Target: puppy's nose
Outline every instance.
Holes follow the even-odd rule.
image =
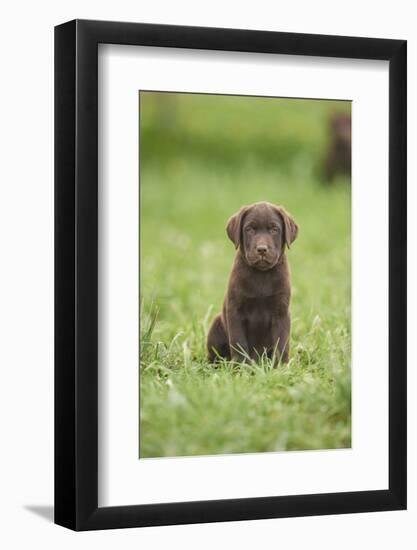
[[[256,249],[259,254],[264,255],[267,251],[267,246],[265,245],[258,245]]]

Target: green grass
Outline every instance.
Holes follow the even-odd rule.
[[[319,180],[317,168],[326,146],[326,125],[328,113],[336,108],[346,109],[346,104],[338,105],[332,102],[272,100],[270,104],[251,108],[250,100],[240,100],[237,107],[228,99],[182,96],[175,108],[176,122],[162,131],[156,113],[155,96],[141,97],[141,304],[140,457],[151,457],[350,447],[350,421],[350,186],[344,180],[326,188]],[[205,340],[210,320],[220,310],[235,250],[225,233],[226,220],[242,205],[262,200],[284,205],[300,225],[299,236],[288,253],[293,283],[291,361],[274,369],[265,357],[256,365],[223,362],[216,366],[207,364]],[[285,157],[274,162],[270,152],[283,146],[287,146]],[[275,125],[283,131],[273,133],[270,118],[273,113]],[[227,155],[219,153],[225,142],[229,142]],[[244,123],[237,127],[238,111]],[[267,128],[264,141],[261,136],[262,128]],[[312,134],[318,137],[312,146]]]

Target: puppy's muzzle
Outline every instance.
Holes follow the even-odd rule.
[[[262,257],[266,256],[267,250],[268,252],[268,248],[266,245],[260,244],[262,245],[257,245],[256,250],[258,254]]]

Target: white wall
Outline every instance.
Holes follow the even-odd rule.
[[[3,547],[10,549],[28,546],[51,548],[90,548],[92,544],[105,548],[160,548],[265,547],[344,549],[369,545],[382,549],[397,545],[402,548],[415,548],[417,539],[416,442],[416,355],[415,342],[417,307],[415,284],[409,291],[409,465],[409,511],[359,515],[258,521],[222,524],[166,527],[76,534],[54,525],[43,516],[51,516],[53,459],[53,163],[53,26],[75,17],[83,18],[245,28],[409,39],[409,95],[409,280],[417,279],[416,245],[417,219],[415,215],[416,195],[416,163],[417,27],[412,1],[400,0],[385,7],[383,1],[351,1],[342,3],[328,0],[282,2],[261,0],[254,2],[215,0],[197,2],[153,0],[148,2],[82,0],[40,1],[6,3],[1,11],[0,128],[2,140],[0,170],[0,231],[1,247],[0,322],[1,326],[0,393],[0,516],[2,525],[0,537]]]

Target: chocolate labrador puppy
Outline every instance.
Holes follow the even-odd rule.
[[[296,238],[298,233],[298,226],[284,208],[265,202],[261,202],[248,206],[242,207],[239,212],[230,218],[227,225],[227,233],[237,250],[224,302],[222,313],[216,316],[209,330],[207,344],[209,361],[214,362],[219,356],[231,360],[243,363],[248,356],[254,361],[265,352],[283,362],[288,362],[290,330],[290,305],[291,291],[289,266],[285,251]]]
[[[335,113],[329,123],[330,137],[329,147],[324,166],[324,175],[327,182],[331,182],[339,174],[345,174],[349,176],[351,173],[351,118],[350,114],[339,113]]]

